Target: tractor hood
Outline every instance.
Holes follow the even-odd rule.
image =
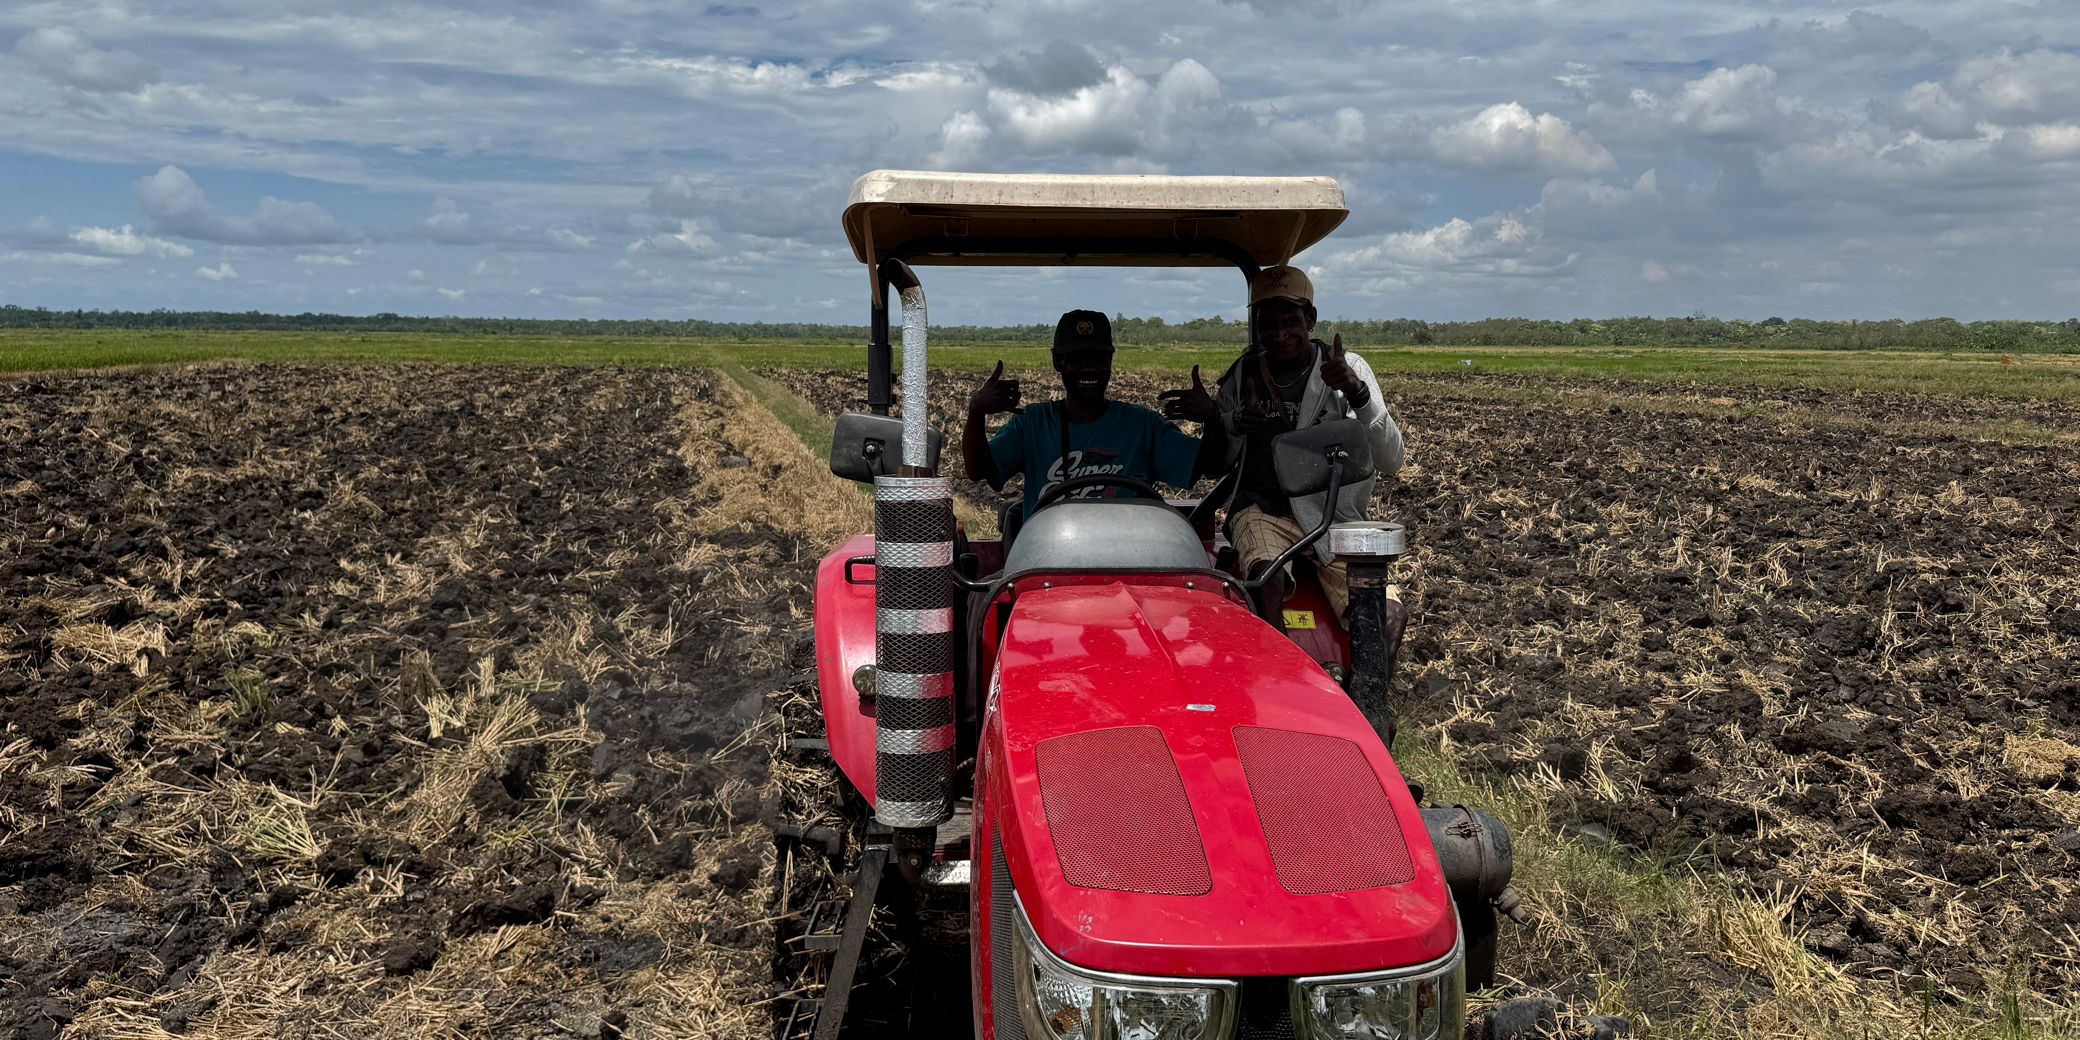
[[[992,693],[990,790],[1012,879],[1039,939],[1070,963],[1103,971],[1178,977],[1342,974],[1419,964],[1448,954],[1456,937],[1454,910],[1419,812],[1392,759],[1346,694],[1285,637],[1231,600],[1211,591],[1114,583],[1062,586],[1020,594],[1005,631]]]

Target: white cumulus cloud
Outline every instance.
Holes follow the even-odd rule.
[[[2009,155],[2017,155],[2026,161],[2049,162],[2080,158],[2080,124],[2060,123],[2030,126],[2005,135],[2001,141]]]
[[[1103,82],[1106,77],[1106,68],[1086,46],[1057,38],[1040,48],[1005,57],[984,67],[985,74],[993,83],[1031,95],[1040,96],[1064,94]]]
[[[2011,185],[2033,165],[2053,169],[2080,156],[2080,125],[2060,123],[2011,128],[1988,126],[1986,136],[1970,139],[1932,139],[1912,130],[1900,132],[1878,127],[1846,131],[1822,139],[1792,144],[1762,156],[1758,166],[1764,182],[1781,190],[1812,195],[1869,198],[1873,187],[1883,185],[1917,185],[1936,190],[1947,184],[1963,189],[1990,191],[1996,199],[2012,190]]]
[[[101,254],[109,256],[151,256],[157,258],[184,258],[193,255],[193,249],[179,243],[135,232],[132,225],[126,224],[118,228],[85,227],[75,230],[70,237],[72,241],[88,247]]]
[[[2005,127],[2080,121],[2080,56],[2050,49],[2018,53],[2005,48],[1965,60],[1947,80],[1917,82],[1888,104],[1875,106],[1895,123],[1927,137],[1952,140],[1996,136]]]
[[[1781,135],[1802,117],[1798,103],[1778,91],[1776,70],[1764,65],[1748,64],[1733,68],[1720,67],[1665,94],[1637,88],[1630,94],[1634,108],[1648,117],[1703,138],[1752,139]]]
[[[16,250],[0,255],[0,259],[10,262],[33,263],[84,268],[101,268],[118,266],[122,261],[112,257],[72,252],[41,252]]]
[[[1464,283],[1498,278],[1521,279],[1548,278],[1566,274],[1578,258],[1577,253],[1547,239],[1542,223],[1542,211],[1535,207],[1523,212],[1494,213],[1472,221],[1459,217],[1428,229],[1390,233],[1369,246],[1330,254],[1319,266],[1330,278],[1349,286],[1354,295],[1378,295],[1435,282]]]
[[[1527,255],[1539,242],[1541,232],[1516,214],[1494,215],[1475,223],[1458,218],[1428,230],[1390,234],[1379,249],[1379,254],[1394,263],[1412,266],[1451,266],[1470,262],[1513,259]]]
[[[653,251],[667,255],[688,256],[703,253],[713,248],[715,244],[712,238],[701,230],[697,222],[691,219],[681,219],[676,231],[659,233],[633,242],[629,247],[630,252]]]
[[[1448,164],[1482,169],[1539,171],[1550,174],[1600,173],[1616,167],[1614,156],[1589,135],[1572,127],[1567,121],[1550,113],[1533,114],[1517,101],[1493,105],[1462,122],[1439,128],[1431,134],[1431,150],[1437,159]]]
[[[1667,204],[1657,170],[1647,170],[1629,185],[1586,179],[1554,179],[1543,187],[1537,211],[1542,215],[1546,233],[1593,240],[1618,240],[1650,234],[1659,229],[1661,216]]]
[[[649,206],[659,213],[679,216],[699,216],[709,207],[710,199],[702,183],[684,174],[675,173],[653,187],[649,195]]]
[[[158,80],[158,70],[149,62],[129,51],[97,48],[86,34],[70,27],[46,27],[31,31],[16,42],[15,53],[40,73],[55,82],[87,92],[110,93],[134,92]]]
[[[596,248],[596,241],[592,236],[588,236],[567,228],[552,228],[545,233],[545,237],[551,246],[557,249],[572,252],[581,252],[590,251]]]
[[[2045,48],[2018,54],[2006,48],[1966,61],[1952,78],[1955,89],[1985,115],[2002,120],[2032,122],[2080,115],[2080,55]]]
[[[1102,81],[1062,94],[1035,95],[1017,89],[993,88],[988,92],[989,111],[995,118],[994,132],[1028,155],[1080,154],[1116,158],[1139,158],[1161,163],[1188,156],[1227,130],[1256,126],[1252,119],[1224,102],[1220,80],[1200,62],[1187,58],[1174,63],[1152,82],[1122,65],[1109,66]],[[980,136],[981,127],[958,127],[969,140]]]
[[[1896,118],[1910,127],[1929,136],[1952,139],[1980,136],[1979,115],[1941,83],[1923,82],[1908,89],[1894,106]]]
[[[689,57],[645,57],[627,59],[630,68],[661,77],[693,95],[704,95],[721,92],[760,95],[788,95],[819,87],[818,70],[801,64],[764,61],[745,61],[709,56]]]
[[[429,215],[420,223],[425,233],[433,241],[451,244],[467,244],[479,241],[472,228],[470,215],[453,199],[444,196],[434,199]]]
[[[975,165],[993,132],[976,111],[961,110],[948,117],[940,128],[940,147],[930,160],[935,168],[967,168]]]
[[[226,213],[211,204],[201,188],[180,166],[168,165],[136,182],[137,197],[156,231],[207,241],[246,244],[318,244],[345,241],[348,235],[329,214],[312,202],[263,197],[251,216]]]
[[[227,261],[220,263],[214,267],[202,267],[197,269],[196,273],[207,281],[218,282],[237,279],[239,275],[234,267]]]

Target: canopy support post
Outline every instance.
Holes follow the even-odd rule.
[[[889,415],[893,401],[893,374],[889,308],[887,304],[888,282],[877,267],[872,274],[874,285],[870,318],[870,342],[868,346],[867,368],[869,388],[868,395],[869,412],[882,416]]]

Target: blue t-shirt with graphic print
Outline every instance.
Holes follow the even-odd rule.
[[[1029,517],[1044,490],[1068,478],[1104,474],[1118,474],[1181,488],[1190,487],[1200,442],[1149,408],[1110,400],[1104,413],[1090,422],[1068,422],[1068,477],[1063,477],[1062,452],[1063,443],[1061,402],[1030,404],[991,438],[990,449],[996,470],[990,486],[1000,491],[1012,475],[1024,475],[1024,512]],[[1085,490],[1072,497],[1089,498],[1133,495],[1126,488],[1098,487]]]

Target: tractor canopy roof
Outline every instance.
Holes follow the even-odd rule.
[[[1240,266],[1249,270],[1282,263],[1335,230],[1347,215],[1341,186],[1328,177],[1274,177],[959,173],[881,170],[868,173],[856,180],[842,220],[856,258],[872,266],[892,257],[912,264],[967,265]]]

